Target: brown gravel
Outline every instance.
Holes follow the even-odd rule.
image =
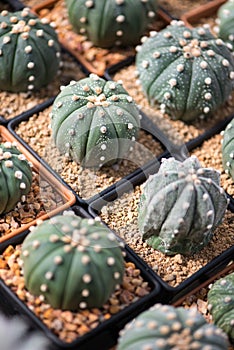
[[[7,119],[12,118],[32,108],[45,101],[49,98],[54,96],[58,94],[60,90],[59,89],[61,85],[66,85],[72,80],[78,80],[85,77],[85,75],[78,64],[76,60],[67,53],[62,53],[62,65],[55,79],[47,86],[36,92],[17,93],[13,93],[4,91],[0,91],[0,101],[5,102],[0,104],[0,115]]]
[[[121,237],[145,262],[147,262],[160,277],[171,286],[175,287],[199,270],[210,261],[228,248],[232,246],[234,241],[234,214],[228,211],[225,216],[222,224],[215,230],[213,238],[210,242],[201,252],[188,256],[184,256],[180,254],[176,254],[175,256],[167,256],[160,252],[155,250],[146,244],[142,239],[138,229],[137,219],[138,217],[138,205],[140,196],[142,192],[141,187],[137,186],[133,192],[125,194],[113,202],[108,204],[102,208],[100,215],[103,221]]]
[[[121,161],[121,162],[110,167],[104,167],[100,170],[84,169],[73,161],[70,161],[64,157],[60,156],[51,139],[51,130],[49,127],[50,122],[49,115],[51,108],[49,108],[38,114],[33,115],[28,121],[20,123],[16,130],[17,134],[23,138],[40,156],[48,162],[73,189],[81,197],[85,199],[89,198],[103,190],[133,171],[137,168],[145,164],[155,156],[160,155],[163,151],[159,142],[155,141],[152,136],[143,131],[140,132],[138,141],[136,143],[133,151],[126,155],[127,159]]]
[[[33,311],[48,327],[53,332],[64,342],[69,343],[100,325],[104,321],[110,319],[112,315],[116,314],[131,304],[150,293],[150,288],[147,281],[144,280],[139,269],[131,262],[125,262],[125,272],[123,281],[120,287],[112,294],[107,303],[103,305],[103,308],[94,308],[90,310],[86,309],[78,312],[64,311],[57,309],[53,309],[50,305],[43,302],[43,298],[39,297],[35,297],[28,292],[25,288],[24,281],[20,261],[21,246],[19,244],[15,249],[10,245],[0,257],[0,276],[8,287],[27,305],[29,309]]]

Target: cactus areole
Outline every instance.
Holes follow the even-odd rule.
[[[211,287],[208,293],[208,307],[212,316],[212,321],[213,319],[214,324],[221,328],[228,336],[231,342],[234,344],[234,272],[216,281]]]
[[[4,143],[0,144],[0,214],[6,213],[13,209],[20,200],[22,196],[27,194],[30,190],[32,182],[32,176],[31,163],[28,162],[25,157],[13,144],[9,142]]]
[[[227,350],[228,348],[228,341],[226,335],[217,327],[212,324],[208,324],[205,319],[197,310],[193,309],[188,310],[183,307],[178,307],[178,308],[168,305],[157,304],[148,310],[143,312],[124,328],[120,335],[118,342],[117,350],[168,350],[172,349],[179,350],[190,350],[195,349],[200,350],[204,349]]]
[[[101,167],[104,165],[109,165],[127,156],[137,137],[140,124],[139,112],[132,98],[125,90],[120,83],[105,80],[91,73],[90,77],[82,79],[77,82],[73,81],[61,90],[54,102],[51,115],[51,120],[52,134],[55,144],[61,153],[79,163],[84,167]]]
[[[217,171],[211,168],[202,168],[197,158],[193,156],[188,158],[183,162],[178,161],[173,158],[166,159],[163,161],[157,174],[151,176],[144,185],[142,195],[140,200],[138,222],[140,231],[144,240],[155,249],[159,250],[166,254],[170,255],[179,253],[184,255],[188,255],[199,251],[208,244],[213,235],[214,229],[221,223],[227,207],[228,201],[224,190],[220,187],[219,182],[220,175]]]
[[[234,180],[234,117],[231,122],[228,124],[223,133],[222,146],[222,159],[223,167],[225,171],[225,173],[229,176]]]
[[[94,45],[105,48],[117,45],[126,46],[139,44],[140,38],[144,33],[150,23],[155,20],[157,8],[157,0],[75,0],[66,0],[66,3],[68,11],[69,20],[73,27],[74,31],[87,37]]]
[[[92,219],[83,219],[73,214],[73,212],[65,212],[64,214],[52,218],[43,222],[33,229],[26,238],[23,243],[21,256],[23,261],[23,269],[26,288],[34,295],[43,295],[45,299],[52,307],[67,310],[75,310],[102,306],[122,281],[124,270],[124,263],[122,251],[119,243],[113,233],[100,223]]]
[[[136,65],[140,83],[145,94],[152,105],[158,103],[163,113],[165,112],[169,114],[171,118],[190,122],[200,116],[206,116],[210,114],[225,102],[229,98],[234,86],[234,58],[230,50],[224,42],[219,38],[214,37],[207,27],[190,28],[186,27],[182,21],[172,21],[171,24],[159,32],[151,32],[149,37],[142,38],[142,45],[137,46]]]
[[[0,89],[5,91],[16,92],[24,92],[37,90],[51,82],[54,78],[58,70],[60,62],[60,47],[55,30],[49,24],[35,16],[28,8],[24,8],[22,11],[11,13],[5,10],[0,13]]]

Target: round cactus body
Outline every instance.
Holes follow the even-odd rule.
[[[228,335],[231,342],[234,343],[234,273],[232,273],[218,280],[212,285],[210,290],[208,293],[208,307],[212,316],[213,322],[219,327]]]
[[[199,116],[204,116],[208,115],[225,102],[228,98],[234,87],[234,59],[231,52],[224,42],[219,38],[215,38],[207,27],[187,28],[182,21],[172,21],[171,24],[159,32],[152,32],[149,37],[145,37],[142,45],[137,47],[136,63],[137,71],[139,75],[139,81],[145,94],[152,105],[159,103],[162,111],[167,113],[174,119],[178,119],[189,122],[195,119]]]
[[[108,299],[112,293],[122,280],[124,271],[124,263],[122,251],[119,243],[113,234],[104,225],[92,219],[84,219],[74,215],[73,212],[68,212],[63,215],[60,215],[45,221],[33,229],[23,242],[21,255],[23,262],[23,268],[26,288],[34,295],[43,295],[45,299],[52,307],[56,308],[73,310],[96,307],[101,307]]]
[[[11,13],[5,10],[0,13],[0,89],[12,92],[23,92],[37,90],[51,82],[55,76],[59,67],[60,61],[60,46],[58,42],[57,35],[53,28],[49,24],[45,23],[36,16],[30,12],[29,8],[24,8],[22,11]]]
[[[182,307],[175,308],[174,306],[157,304],[150,309],[142,313],[131,322],[125,328],[121,333],[118,342],[117,350],[170,350],[168,349],[185,350],[200,349],[224,350],[228,350],[228,341],[226,335],[217,327],[211,324],[208,324],[205,319],[197,310],[193,309],[188,310]]]
[[[93,74],[77,82],[73,81],[61,91],[55,100],[51,115],[51,121],[52,133],[55,144],[61,153],[71,158],[85,167],[100,167],[106,164],[110,165],[127,156],[128,152],[133,145],[138,133],[140,123],[139,112],[133,100],[122,86],[121,84],[105,80]]]
[[[222,159],[223,167],[225,171],[233,180],[234,182],[234,117],[231,122],[228,124],[223,133],[222,146]]]
[[[166,254],[170,255],[179,253],[184,255],[188,255],[197,252],[207,245],[212,237],[214,229],[221,223],[227,207],[228,201],[225,192],[219,185],[219,173],[215,170],[211,168],[202,168],[197,158],[192,156],[188,158],[183,162],[178,161],[173,158],[166,159],[163,161],[157,174],[153,175],[145,182],[139,206],[138,225],[143,238],[151,246],[155,249],[159,250]]]
[[[234,0],[229,0],[220,7],[217,14],[218,28],[218,33],[219,37],[232,46],[232,50],[234,50]]]
[[[105,48],[117,45],[126,46],[131,45],[135,45],[140,42],[140,38],[144,33],[148,26],[156,16],[157,4],[157,0],[93,0],[89,1],[83,0],[66,0],[67,9],[68,9],[69,20],[76,32],[87,36],[88,40],[92,41],[94,45]]]
[[[22,196],[27,194],[30,190],[32,182],[32,175],[31,164],[27,161],[25,157],[13,144],[9,142],[4,143],[0,144],[0,214],[6,213],[13,209],[20,200]]]

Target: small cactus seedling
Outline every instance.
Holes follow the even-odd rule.
[[[21,11],[12,13],[4,10],[0,13],[0,89],[12,92],[24,92],[37,90],[51,82],[55,76],[59,67],[60,61],[60,47],[55,30],[47,23],[35,16],[27,7]]]
[[[51,119],[52,134],[55,144],[62,154],[64,154],[85,167],[100,167],[106,164],[110,165],[114,163],[119,159],[126,157],[128,152],[133,145],[138,133],[140,123],[139,112],[133,100],[120,83],[105,80],[92,73],[89,77],[82,79],[77,82],[73,81],[68,85],[64,87],[55,100],[52,108]]]
[[[211,350],[228,350],[228,341],[225,333],[213,324],[208,324],[203,316],[195,309],[186,309],[182,307],[175,308],[175,307],[167,305],[156,304],[151,308],[138,316],[121,331],[118,343],[117,350],[167,350],[171,349],[182,350],[189,350],[196,349],[200,350],[204,349]]]
[[[28,162],[25,157],[13,144],[9,142],[4,143],[0,144],[0,214],[6,213],[13,209],[20,200],[22,196],[27,194],[30,190],[32,182],[32,176],[31,163]]]
[[[122,250],[119,243],[113,233],[107,228],[99,222],[92,219],[85,219],[75,216],[73,212],[67,212],[63,215],[57,216],[43,222],[34,228],[26,238],[23,243],[21,257],[23,261],[23,269],[26,288],[34,295],[43,295],[45,299],[52,307],[56,308],[74,310],[96,307],[101,307],[107,301],[111,294],[122,281],[124,270],[124,263]]]
[[[166,254],[170,255],[179,253],[184,255],[188,255],[197,252],[207,245],[213,235],[214,229],[221,223],[227,207],[228,201],[225,192],[219,185],[219,173],[215,170],[211,168],[202,168],[197,158],[193,156],[188,158],[183,162],[178,161],[173,158],[164,159],[157,174],[153,175],[145,182],[142,195],[140,200],[138,221],[140,232],[149,245],[156,249],[161,251]]]
[[[234,0],[229,0],[220,7],[217,14],[218,30],[218,36],[226,42],[230,44],[233,51],[234,51]]]
[[[68,11],[69,20],[76,32],[86,36],[94,45],[105,48],[117,45],[125,46],[138,44],[142,35],[144,34],[148,26],[156,16],[157,6],[157,0],[78,0],[66,0],[66,3]]]
[[[234,182],[234,117],[231,122],[230,122],[222,133],[223,137],[222,142],[222,159],[223,167],[225,171],[233,180]]]
[[[215,38],[207,27],[187,28],[182,21],[172,21],[171,24],[159,32],[151,32],[149,37],[142,38],[142,45],[137,46],[136,65],[140,83],[145,94],[152,105],[156,103],[160,104],[162,112],[166,112],[174,119],[179,119],[186,122],[190,122],[200,116],[204,116],[208,115],[224,103],[230,95],[234,86],[234,59],[232,53],[224,42],[219,38]]]
[[[232,273],[218,280],[212,285],[208,293],[208,307],[212,316],[213,322],[225,332],[229,337],[230,341],[234,344],[234,273]]]

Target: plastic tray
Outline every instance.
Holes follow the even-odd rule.
[[[156,303],[161,301],[163,294],[160,284],[153,279],[150,272],[146,269],[142,263],[135,258],[133,253],[127,249],[125,250],[126,256],[125,260],[134,263],[137,269],[139,269],[144,280],[147,281],[151,289],[151,291],[146,295],[134,302],[106,320],[89,332],[82,336],[81,336],[71,343],[64,342],[56,335],[28,308],[26,304],[19,299],[14,292],[9,289],[1,278],[0,281],[0,299],[4,301],[4,303],[0,302],[0,306],[6,315],[14,315],[20,313],[21,316],[26,316],[32,326],[42,331],[50,340],[52,344],[52,349],[90,350],[96,348],[106,350],[115,345],[120,331],[124,326],[128,322],[140,313]],[[92,218],[82,207],[74,206],[73,209],[76,215],[87,218]],[[12,244],[11,240],[9,240],[8,244]],[[18,241],[17,243],[22,243]]]
[[[55,209],[51,210],[37,218],[26,224],[25,224],[18,228],[11,231],[11,232],[0,237],[0,248],[7,246],[6,240],[15,237],[22,234],[26,229],[35,224],[38,219],[44,220],[51,216],[55,215],[61,211],[69,208],[76,203],[76,198],[74,194],[70,190],[66,184],[64,184],[56,178],[20,143],[15,138],[4,126],[0,126],[0,133],[1,137],[5,142],[8,141],[12,143],[16,143],[17,147],[33,165],[33,170],[39,174],[40,179],[46,181],[53,188],[56,193],[60,195],[62,200],[63,200],[64,204],[60,205]]]

